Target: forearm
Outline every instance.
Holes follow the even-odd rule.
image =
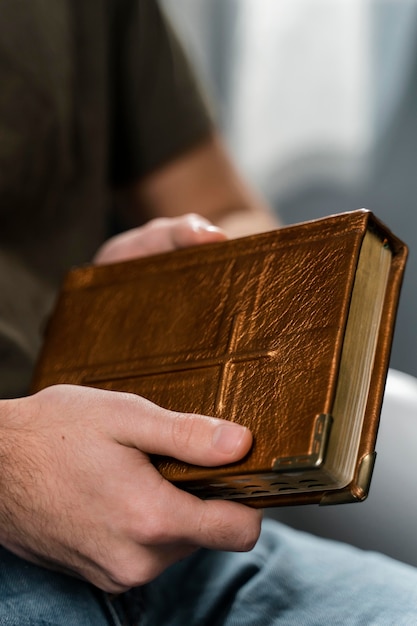
[[[185,213],[194,212],[205,217],[218,226],[224,229],[229,236],[234,237],[276,228],[280,223],[264,200],[251,188],[236,169],[219,137],[213,135],[204,142],[129,187],[123,194],[124,209],[128,208],[131,223],[141,222],[157,217],[175,217]]]

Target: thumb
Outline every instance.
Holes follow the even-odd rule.
[[[133,394],[112,394],[118,397],[112,399],[121,404],[117,411],[119,428],[118,443],[137,448],[146,453],[165,455],[197,465],[211,466],[231,463],[240,459],[249,451],[252,444],[252,435],[246,427],[221,419],[196,414],[182,413],[164,409],[141,397]]]

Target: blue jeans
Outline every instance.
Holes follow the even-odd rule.
[[[88,584],[26,563],[4,550],[0,554],[0,626],[115,626],[136,624],[142,626],[255,626],[285,625],[292,626],[417,625],[417,570],[377,554],[363,552],[350,547],[295,531],[275,522],[265,520],[261,538],[253,552],[240,554],[201,551],[170,568],[154,582],[112,599]]]

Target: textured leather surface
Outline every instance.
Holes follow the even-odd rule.
[[[302,481],[294,494],[283,491],[271,497],[263,485],[245,478],[272,474],[275,461],[283,457],[307,457],[312,454],[317,416],[332,411],[341,351],[358,254],[366,229],[379,229],[395,251],[358,460],[374,450],[399,291],[407,249],[367,211],[361,210],[300,224],[263,234],[113,265],[75,269],[68,275],[46,333],[44,348],[35,374],[33,390],[61,382],[134,392],[170,409],[213,415],[245,424],[254,433],[254,446],[244,461],[222,468],[201,468],[167,459],[155,459],[159,470],[172,482],[204,480],[206,487],[237,478],[252,488],[250,502],[254,507],[320,501],[325,491],[302,489]],[[358,499],[363,497],[355,481],[346,490]]]

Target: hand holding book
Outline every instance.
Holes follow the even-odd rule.
[[[154,461],[165,478],[201,497],[235,499],[257,507],[304,502],[332,502],[360,500],[366,497],[372,470],[377,429],[400,286],[407,250],[370,212],[362,210],[331,217],[241,239],[182,250],[113,265],[76,269],[68,275],[49,326],[34,382],[34,389],[62,382],[133,392],[169,409],[220,417],[246,425],[254,435],[254,447],[242,462],[211,469],[159,457]]]

